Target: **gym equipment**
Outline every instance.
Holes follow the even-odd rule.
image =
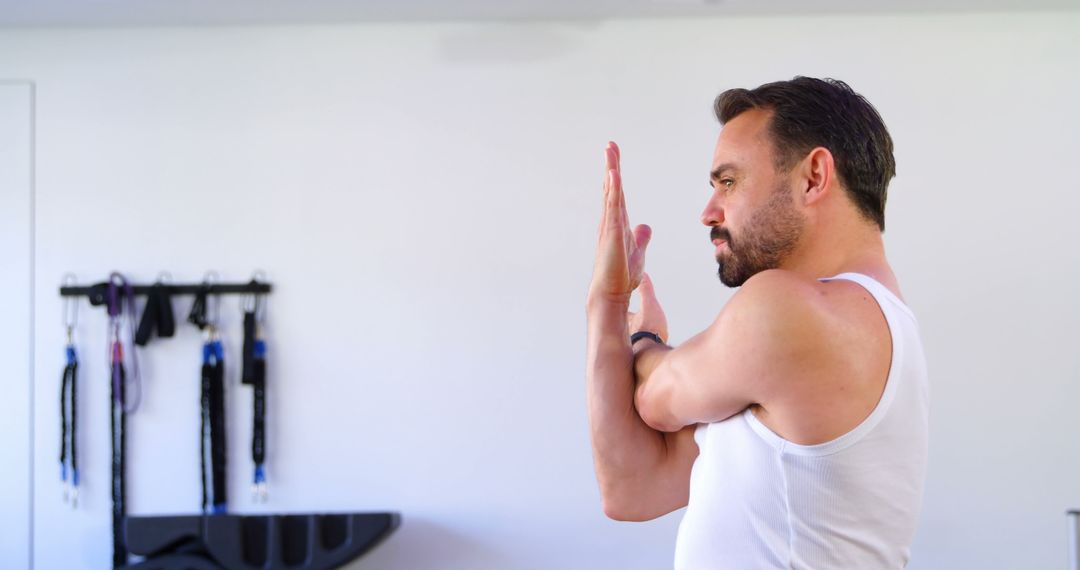
[[[392,512],[368,513],[281,514],[252,516],[227,515],[191,516],[143,516],[129,517],[126,522],[128,545],[132,553],[148,557],[144,561],[124,567],[135,570],[217,570],[222,568],[241,570],[329,569],[339,567],[367,552],[392,533],[400,524],[400,514]]]

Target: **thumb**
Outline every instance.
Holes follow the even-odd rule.
[[[651,227],[645,224],[640,224],[634,228],[634,241],[637,249],[643,252],[651,239],[651,233],[652,235]]]
[[[648,273],[643,273],[641,282],[639,288],[641,294],[642,310],[644,311],[646,307],[658,307],[659,303],[657,299],[653,283]]]

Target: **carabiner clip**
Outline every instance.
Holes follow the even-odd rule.
[[[78,322],[78,296],[65,296],[63,300],[63,324],[65,328],[67,344],[73,346],[73,334]],[[73,286],[77,283],[77,279],[74,273],[66,273],[61,280],[64,287]]]

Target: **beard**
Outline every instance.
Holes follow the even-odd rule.
[[[717,255],[718,273],[721,282],[728,287],[739,287],[755,274],[770,269],[775,269],[792,253],[802,232],[804,220],[794,207],[794,198],[787,188],[782,185],[773,191],[767,202],[757,209],[737,237],[731,235],[729,231],[718,227],[711,228],[711,239],[721,239],[726,240],[728,250]]]

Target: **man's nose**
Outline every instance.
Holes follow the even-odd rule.
[[[724,220],[724,208],[720,205],[716,199],[711,199],[707,204],[701,215],[701,221],[704,225],[712,227],[721,225]]]

